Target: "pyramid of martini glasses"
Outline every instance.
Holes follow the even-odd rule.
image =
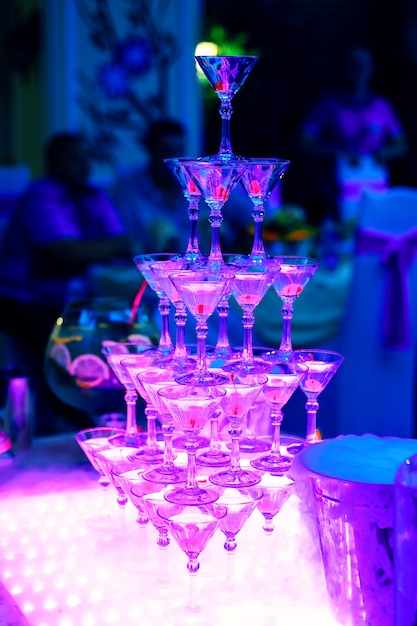
[[[104,352],[110,366],[126,390],[127,421],[125,429],[97,428],[77,433],[77,440],[99,474],[101,484],[114,484],[120,506],[130,500],[138,510],[140,523],[152,522],[158,530],[158,543],[161,547],[169,542],[168,530],[189,557],[188,568],[191,574],[198,570],[198,555],[219,526],[227,538],[225,548],[232,552],[236,546],[235,537],[255,507],[264,515],[266,533],[273,530],[272,520],[292,492],[291,464],[295,454],[305,447],[316,442],[317,399],[343,361],[341,354],[318,349],[293,350],[291,342],[291,323],[293,304],[319,266],[317,259],[298,256],[270,256],[265,253],[262,232],[265,203],[289,166],[289,161],[276,158],[246,158],[233,153],[230,138],[230,123],[233,97],[243,84],[257,61],[255,56],[200,56],[195,58],[219,99],[222,130],[218,154],[195,159],[173,158],[164,161],[181,189],[187,204],[190,230],[187,248],[184,252],[147,254],[134,257],[135,265],[158,297],[161,328],[159,344],[155,347],[123,342],[107,345]],[[220,240],[223,207],[237,183],[243,185],[253,205],[254,237],[250,255],[222,254]],[[257,306],[271,285],[282,302],[282,335],[280,348],[254,352],[252,334]],[[299,385],[306,397],[306,438],[280,436],[284,407]],[[233,296],[242,309],[243,346],[239,349],[229,344],[227,331],[229,300]],[[249,430],[243,435],[242,427],[255,406],[269,416],[272,436],[258,437]],[[210,252],[206,256],[200,252],[198,238],[199,205],[202,200],[208,204],[211,230]],[[147,433],[139,432],[136,424],[135,407],[138,395],[146,402]],[[219,314],[218,340],[214,348],[207,348],[208,319],[214,314]],[[196,348],[185,343],[185,325],[189,315],[195,320]],[[175,310],[175,340],[169,334],[169,317],[172,306]],[[219,436],[219,419],[228,423],[228,436]],[[195,534],[193,550],[187,548],[191,528]],[[161,424],[162,441],[158,438],[157,423]]]

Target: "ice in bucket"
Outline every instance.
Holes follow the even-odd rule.
[[[310,511],[317,525],[327,589],[332,612],[336,620],[344,626],[394,626],[394,559],[393,544],[395,475],[401,463],[410,456],[417,453],[417,440],[384,437],[345,435],[305,448],[294,460],[292,474],[306,489],[301,491],[302,497],[312,505]]]

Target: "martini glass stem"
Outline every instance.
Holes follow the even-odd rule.
[[[187,607],[192,613],[198,609],[197,594],[197,574],[199,567],[199,563],[196,556],[190,556],[187,564],[187,568],[189,573],[188,598],[187,603]]]
[[[231,473],[238,474],[241,472],[240,460],[240,456],[239,439],[242,433],[240,419],[238,423],[234,420],[233,420],[228,431],[231,439],[231,443],[230,464],[229,470]]]
[[[184,446],[186,450],[187,454],[187,472],[186,485],[185,489],[187,493],[191,494],[198,493],[200,490],[196,478],[196,453],[198,449],[199,445],[193,432],[193,439],[189,438],[185,440]]]
[[[307,444],[311,444],[316,443],[317,413],[319,407],[319,403],[315,400],[310,399],[306,402],[305,406],[307,414],[307,418],[306,439]]]
[[[195,260],[201,256],[198,240],[198,228],[199,206],[199,198],[191,198],[189,201],[188,211],[188,215],[190,224],[190,231],[188,243],[185,258]]]
[[[209,257],[210,262],[216,261],[217,262],[222,262],[223,258],[221,252],[220,233],[220,229],[223,218],[221,212],[217,207],[210,204],[210,214],[208,220],[210,224],[211,228],[211,245]]]
[[[174,316],[176,327],[176,343],[174,353],[175,358],[180,359],[186,359],[187,355],[186,345],[185,338],[185,327],[187,320],[187,315],[185,307],[183,304],[177,306]]]
[[[219,108],[219,112],[221,117],[221,141],[219,149],[219,154],[232,154],[231,140],[230,133],[230,122],[233,111],[230,98],[226,97],[221,99],[221,103]]]
[[[175,457],[173,452],[172,439],[174,428],[173,423],[164,421],[162,425],[162,429],[164,440],[163,464],[163,468],[170,470],[174,470],[174,459]]]
[[[153,408],[145,407],[145,413],[147,421],[147,442],[146,446],[151,454],[158,451],[156,429],[156,412]]]
[[[283,305],[281,310],[281,314],[283,323],[282,330],[282,337],[280,346],[279,350],[283,352],[292,352],[291,329],[291,325],[293,314],[293,300],[288,298],[282,297]]]
[[[173,346],[169,330],[169,317],[171,305],[168,299],[162,297],[159,302],[158,308],[161,318],[161,330],[159,343],[158,347],[163,350],[167,350],[172,351]]]
[[[230,307],[228,303],[229,295],[223,296],[217,308],[219,319],[219,326],[218,337],[215,349],[217,355],[222,352],[228,353],[230,350],[230,344],[228,336],[228,324],[227,324]]]
[[[243,328],[243,345],[242,360],[246,363],[252,363],[253,359],[253,329],[255,318],[252,310],[244,309],[242,318]]]
[[[138,432],[136,417],[137,391],[133,390],[127,390],[124,397],[126,405],[126,433],[127,437],[134,437]]]
[[[197,353],[196,376],[205,376],[207,373],[206,343],[208,331],[208,327],[205,321],[198,321],[196,328],[197,344]]]
[[[276,408],[272,407],[271,411],[270,418],[273,428],[273,434],[271,448],[270,452],[271,456],[277,459],[281,457],[280,447],[281,441],[281,426],[283,419],[283,413],[281,409]]]
[[[252,215],[254,222],[254,236],[253,245],[252,249],[251,256],[261,257],[265,257],[265,250],[264,248],[262,231],[263,227],[263,221],[265,213],[264,209],[263,202],[255,204],[254,209]]]

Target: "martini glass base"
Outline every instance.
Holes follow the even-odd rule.
[[[191,371],[189,370],[194,370],[196,366],[196,359],[190,357],[182,358],[172,357],[168,357],[155,362],[155,366],[163,369],[167,369],[171,371],[182,373],[182,372],[186,373]]]
[[[220,385],[224,384],[228,381],[228,377],[220,374],[209,372],[202,374],[191,372],[186,374],[178,376],[176,380],[177,383],[183,385],[208,386]]]
[[[230,465],[230,454],[220,451],[212,452],[208,451],[202,453],[196,457],[196,461],[197,465],[211,467],[221,467]]]
[[[176,626],[211,626],[217,623],[220,618],[218,611],[212,605],[207,603],[201,604],[200,603],[196,606],[191,607],[185,604],[183,605],[177,605],[170,608],[167,614],[167,623]]]
[[[185,450],[185,444],[187,440],[185,436],[180,436],[175,438],[174,438],[172,443],[174,448],[177,450]],[[204,448],[209,447],[210,443],[210,439],[207,437],[202,436],[198,436],[197,439],[198,445],[199,443],[199,448]]]
[[[250,461],[251,466],[261,471],[265,471],[274,474],[283,474],[291,467],[293,458],[283,455],[269,455],[271,454]]]
[[[140,461],[147,464],[161,463],[163,455],[163,448],[151,449],[143,448],[135,452],[128,457],[129,461],[134,461],[132,462]]]
[[[190,490],[186,488],[181,489],[179,488],[167,492],[163,495],[166,501],[171,503],[183,505],[190,505],[211,504],[218,500],[219,494],[215,489],[198,489]]]
[[[125,446],[135,448],[142,448],[146,445],[147,437],[147,433],[136,433],[129,434],[123,433],[117,435],[113,435],[109,441],[111,445],[120,446]]]
[[[272,364],[277,363],[294,362],[294,351],[290,350],[284,350],[279,349],[275,350],[272,350],[264,353],[261,357]]]
[[[198,158],[197,160],[215,162],[219,163],[220,162],[227,163],[231,161],[236,161],[246,163],[248,159],[241,155],[236,154],[230,151],[219,151],[218,153]]]
[[[142,473],[142,478],[148,481],[163,484],[171,484],[182,483],[186,482],[187,474],[185,469],[173,467],[169,469],[162,466],[158,467],[149,469]]]
[[[218,486],[225,487],[247,487],[256,485],[261,481],[262,477],[259,473],[248,470],[242,470],[238,472],[233,472],[229,470],[212,474],[209,478],[210,482]]]
[[[222,366],[222,369],[227,372],[237,372],[245,374],[265,373],[270,372],[273,367],[273,362],[268,362],[257,359],[251,361],[241,361],[243,360],[229,362]]]
[[[241,452],[253,453],[264,452],[270,450],[271,445],[270,440],[264,440],[259,437],[242,437],[239,441],[239,448]],[[228,447],[231,445],[227,443]]]

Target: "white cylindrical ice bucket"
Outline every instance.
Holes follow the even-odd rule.
[[[306,502],[305,512],[311,514],[317,529],[323,561],[323,565],[330,606],[335,619],[344,626],[394,626],[394,552],[393,547],[394,509],[394,485],[396,472],[400,464],[412,454],[417,453],[417,440],[379,437],[372,435],[346,435],[312,445],[301,452],[294,460],[292,473],[300,485],[299,492]]]

